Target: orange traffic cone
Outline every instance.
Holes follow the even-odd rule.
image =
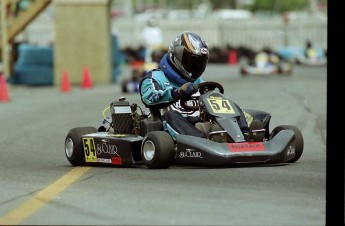
[[[238,63],[237,60],[238,62],[237,58],[237,54],[235,50],[231,50],[229,53],[228,58],[228,64],[230,65],[234,65]]]
[[[0,75],[0,102],[9,102],[10,100],[7,84],[7,82],[5,77],[2,73],[2,75]]]
[[[69,75],[67,71],[65,69],[62,74],[62,77],[60,91],[63,92],[69,92],[71,91],[71,87],[69,79]]]
[[[84,67],[83,72],[83,77],[81,87],[84,89],[88,89],[92,88],[92,81],[90,71],[88,67]]]

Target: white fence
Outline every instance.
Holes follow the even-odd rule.
[[[187,30],[196,32],[202,36],[207,42],[210,47],[222,47],[226,45],[230,45],[234,47],[243,46],[258,50],[267,46],[275,49],[285,46],[303,47],[306,40],[310,40],[316,45],[327,50],[327,20],[316,20],[316,19],[292,21],[288,24],[284,24],[281,18],[267,19],[235,20],[220,20],[207,19],[199,19],[161,20],[159,24],[163,32],[164,42],[168,46],[173,38],[181,32]],[[18,39],[31,43],[46,45],[53,44],[55,35],[54,17],[50,14],[43,13],[23,32],[19,35]],[[133,19],[114,19],[111,24],[112,28],[118,35],[120,48],[129,47],[138,47],[141,43],[140,33],[146,22],[137,22]]]
[[[193,31],[201,35],[207,42],[210,47],[220,47],[228,45],[235,47],[244,46],[258,50],[267,46],[275,49],[285,46],[290,46],[303,47],[306,40],[310,40],[316,45],[327,50],[327,21],[293,21],[288,24],[284,24],[280,18],[275,19],[253,20],[234,21],[228,20],[219,21],[203,19],[193,20],[184,20],[176,21],[166,20],[158,21],[163,33],[164,41],[168,46],[173,38],[181,32],[186,30]],[[140,33],[145,23],[137,22],[129,19],[125,20],[120,19],[112,21],[112,29],[118,34],[120,47],[135,47],[141,44],[141,40]]]

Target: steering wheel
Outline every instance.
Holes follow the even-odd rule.
[[[198,85],[198,89],[201,95],[202,94],[203,94],[207,92],[208,91],[209,91],[213,90],[218,89],[221,94],[224,94],[224,90],[223,86],[219,83],[218,82],[208,81],[210,82],[206,82],[200,83]]]
[[[223,86],[219,83],[218,82],[208,81],[210,82],[205,82],[197,84],[198,88],[198,92],[199,91],[201,95],[209,91],[213,90],[218,89],[221,94],[224,94],[224,90]],[[191,95],[190,97],[182,98],[180,100],[181,107],[182,107],[187,110],[191,111],[195,111],[199,109],[199,106],[191,106],[186,104],[187,101],[192,99]]]

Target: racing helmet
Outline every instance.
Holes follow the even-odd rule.
[[[178,71],[181,76],[188,81],[192,82],[199,78],[205,70],[206,66],[208,62],[209,55],[209,51],[207,43],[198,35],[192,32],[185,31],[178,35],[171,43],[168,50],[168,59],[172,64]]]

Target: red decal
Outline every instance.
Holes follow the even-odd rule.
[[[112,157],[111,161],[112,159],[112,164],[117,165],[122,165],[122,161],[121,157]]]
[[[228,143],[228,147],[231,152],[251,152],[260,151],[264,151],[266,150],[265,147],[262,142],[253,142],[249,143],[245,142],[247,143]]]

